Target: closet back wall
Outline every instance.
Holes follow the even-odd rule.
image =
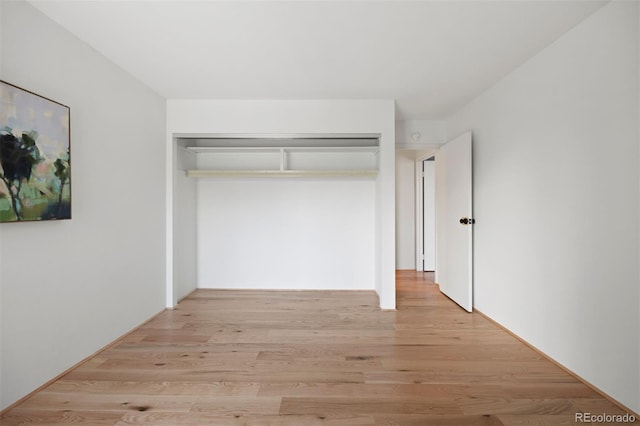
[[[213,178],[198,180],[198,288],[332,289],[374,289],[375,277],[375,181],[371,179],[347,178],[232,178]]]

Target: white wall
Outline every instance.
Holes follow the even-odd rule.
[[[635,411],[640,411],[640,316],[639,237],[639,124],[638,4],[634,2],[613,2],[601,9],[453,116],[450,121],[449,134],[453,136],[473,129],[474,144],[475,280],[475,307],[511,330],[571,370]]]
[[[4,408],[163,309],[164,305],[164,143],[165,103],[162,99],[37,11],[27,3],[2,1],[0,78],[68,105],[71,109],[71,135],[73,206],[71,221],[2,224],[0,245],[1,345],[1,383],[0,406]]]
[[[381,134],[380,157],[380,173],[370,188],[368,182],[352,182],[344,185],[345,190],[336,196],[342,201],[347,194],[353,194],[356,185],[364,185],[362,192],[371,195],[360,203],[352,203],[344,212],[350,219],[360,214],[356,205],[374,206],[374,226],[371,228],[371,217],[365,217],[362,223],[354,228],[358,234],[345,241],[353,248],[356,240],[361,239],[374,248],[366,246],[358,253],[354,253],[349,260],[354,264],[345,267],[356,274],[356,282],[363,283],[367,276],[374,276],[374,287],[379,294],[382,308],[395,308],[395,143],[394,102],[386,100],[348,101],[255,101],[169,100],[167,114],[168,144],[173,145],[173,137],[189,134],[268,134],[377,133]],[[232,185],[242,185],[237,182],[226,188],[221,183],[199,182],[199,204],[206,198],[211,200],[218,194],[231,192]],[[316,275],[308,285],[316,287],[319,282],[328,283],[334,277],[329,270],[322,267],[323,259],[315,259],[318,266],[307,273]],[[282,263],[281,254],[290,255],[293,249],[283,254],[264,248],[265,252],[246,255],[245,267],[249,268],[258,256],[266,256],[275,265]],[[217,224],[210,224],[205,217],[198,225],[198,232],[218,232]],[[355,272],[354,266],[362,264],[369,252],[374,254],[369,261],[371,270]],[[337,230],[333,230],[323,251],[331,245],[338,254],[342,249],[334,242]],[[273,283],[279,276],[274,270],[261,270],[264,279]],[[275,195],[293,191],[299,196],[305,192],[284,187],[289,183],[271,191]],[[231,207],[225,207],[225,200],[218,200],[220,209],[217,213],[228,215]],[[319,208],[321,200],[307,201],[312,204],[303,207],[307,213],[314,207]],[[288,242],[293,246],[300,243],[300,237],[288,234]],[[319,213],[308,221],[327,224]],[[275,204],[269,204],[267,208],[272,219],[276,213]],[[200,213],[211,210],[213,205],[200,205]],[[320,186],[324,190],[336,182],[325,181]],[[204,275],[199,278],[201,282],[215,280]],[[270,234],[268,239],[277,241],[281,236]],[[202,263],[207,260],[200,258],[200,273],[204,274]],[[173,219],[168,221],[170,233],[173,226]],[[168,188],[173,188],[174,180],[170,179]],[[307,224],[300,229],[307,231],[311,229]],[[339,260],[337,255],[331,261],[334,265]],[[171,161],[169,167],[171,173],[175,173]],[[201,240],[199,236],[200,247],[206,250]],[[210,193],[211,197],[204,197],[203,193]],[[212,253],[220,248],[211,247]]]
[[[198,180],[198,288],[303,289],[375,289],[375,181],[370,179],[292,179],[284,178],[248,179],[244,178],[226,179],[213,178]]]
[[[416,152],[409,150],[396,150],[396,157],[396,267],[401,270],[416,269],[416,250],[415,193],[415,160]]]
[[[444,120],[400,120],[396,122],[396,148],[400,149],[417,150],[426,150],[436,148],[447,141],[447,122]],[[417,140],[412,136],[417,133],[419,136]]]
[[[198,239],[197,230],[197,180],[187,177],[185,173],[175,173],[175,203],[172,207],[174,212],[174,237],[172,245],[176,248],[173,263],[172,275],[175,286],[174,298],[168,306],[173,306],[180,300],[196,289],[197,285],[197,263],[198,256],[197,245]],[[175,155],[177,170],[187,170],[196,168],[197,159],[195,154],[184,149],[185,143],[181,141],[175,144],[172,148]]]

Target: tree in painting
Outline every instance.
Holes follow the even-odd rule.
[[[55,160],[54,165],[55,169],[54,174],[59,180],[59,188],[57,206],[57,217],[62,217],[63,215],[64,204],[63,203],[63,193],[65,185],[68,182],[70,175],[69,154],[67,152],[66,158],[59,158]]]
[[[3,169],[0,173],[0,177],[6,186],[11,200],[11,205],[17,221],[22,220],[22,206],[20,198],[20,194],[24,183],[28,182],[31,178],[34,166],[39,163],[42,159],[40,152],[36,144],[37,132],[33,132],[24,133],[19,137],[15,136],[8,127],[4,127],[0,133],[0,165]]]

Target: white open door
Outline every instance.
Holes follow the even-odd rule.
[[[454,301],[467,311],[471,312],[473,305],[473,254],[472,250],[473,234],[472,187],[472,137],[470,131],[442,146],[436,156],[436,268],[435,281],[440,287],[441,292]]]
[[[423,204],[422,208],[423,218],[422,252],[423,264],[423,271],[435,271],[436,245],[436,208],[435,185],[435,157],[431,157],[430,159],[422,161],[422,182],[423,193],[422,200]]]

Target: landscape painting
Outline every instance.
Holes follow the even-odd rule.
[[[0,80],[0,222],[10,222],[71,219],[70,126],[70,109],[66,106]]]

